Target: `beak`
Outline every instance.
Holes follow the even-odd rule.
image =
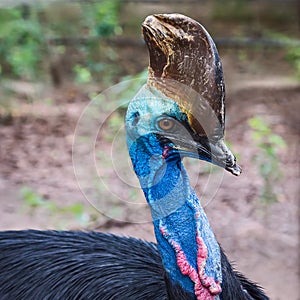
[[[161,139],[165,144],[167,139],[171,144],[170,148],[179,153],[183,157],[189,157],[198,159],[206,161],[223,168],[228,171],[234,175],[238,176],[242,173],[242,169],[236,162],[236,158],[225,144],[223,139],[216,141],[211,141],[205,137],[195,138],[194,140],[181,138],[177,138],[179,137],[174,135],[166,136],[166,135]]]

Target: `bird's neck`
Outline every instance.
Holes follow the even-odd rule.
[[[200,202],[190,183],[187,173],[180,159],[176,161],[167,162],[159,157],[152,157],[149,161],[146,174],[139,174],[139,171],[135,168],[145,195],[151,209],[155,233],[164,268],[173,282],[179,284],[186,290],[192,293],[197,300],[212,299],[218,299],[218,296],[221,291],[222,271],[221,273],[220,249]],[[145,172],[145,165],[143,165],[142,171]]]

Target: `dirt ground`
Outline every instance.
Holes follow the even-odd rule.
[[[243,168],[243,174],[238,178],[223,172],[207,172],[207,163],[187,163],[189,173],[197,193],[207,199],[205,209],[219,241],[230,259],[234,261],[237,269],[263,286],[273,300],[300,299],[299,282],[299,117],[300,86],[290,75],[289,70],[283,71],[271,63],[258,67],[259,62],[248,63],[248,68],[225,53],[223,59],[223,64],[227,86],[227,116],[226,139],[230,142],[233,152],[238,154],[238,159]],[[77,184],[72,163],[72,145],[75,127],[79,117],[89,100],[87,95],[89,87],[84,88],[65,86],[58,90],[29,85],[24,83],[15,86],[19,100],[28,99],[13,107],[13,118],[2,116],[0,127],[0,230],[34,228],[77,229],[86,228],[112,232],[124,235],[131,235],[154,241],[153,233],[149,213],[144,203],[136,209],[129,209],[124,201],[113,220],[98,212],[86,201]],[[278,202],[265,205],[258,200],[263,184],[253,157],[259,150],[254,144],[247,120],[256,115],[262,116],[276,134],[280,135],[287,143],[287,147],[281,150],[278,155],[282,179],[273,186],[278,198]],[[75,203],[81,204],[85,211],[80,214],[81,221],[71,212],[60,210],[52,210],[43,204],[30,205],[24,198],[24,187],[30,188],[36,197],[41,196],[45,202],[54,202],[59,207],[67,207]],[[103,138],[102,145],[103,149],[110,149],[112,140]],[[111,206],[109,195],[104,193],[99,199]],[[139,214],[143,214],[145,222],[132,222]],[[48,101],[28,101],[30,98],[52,99]],[[126,184],[117,193],[126,195]],[[117,184],[117,180],[109,173],[112,185]],[[131,220],[131,222],[120,222],[115,219]],[[137,197],[142,200],[142,194],[138,193]]]

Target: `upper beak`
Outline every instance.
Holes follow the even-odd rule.
[[[242,169],[236,162],[236,158],[225,144],[223,139],[216,141],[211,141],[207,138],[202,137],[194,140],[181,138],[177,138],[176,136],[168,137],[165,136],[165,138],[169,139],[174,146],[170,146],[179,152],[181,156],[190,157],[199,159],[204,160],[221,167],[228,171],[234,175],[238,176],[242,173]]]

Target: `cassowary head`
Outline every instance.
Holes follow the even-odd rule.
[[[126,122],[127,140],[134,166],[137,157],[133,153],[138,145],[153,159],[156,159],[156,166],[163,164],[163,160],[173,160],[186,156],[208,161],[224,168],[235,175],[240,175],[241,169],[236,163],[235,158],[223,141],[225,118],[225,90],[221,63],[214,42],[204,28],[197,22],[187,17],[178,14],[166,15],[151,15],[143,22],[143,35],[148,47],[150,56],[149,75],[148,81],[131,102],[127,111]]]

